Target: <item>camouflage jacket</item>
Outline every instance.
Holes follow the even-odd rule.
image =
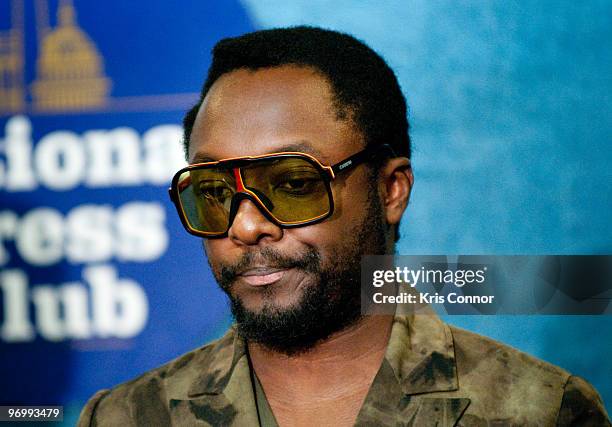
[[[434,315],[396,316],[386,354],[356,420],[357,426],[610,426],[609,421],[599,395],[587,382],[563,370],[492,340],[446,324]],[[245,343],[231,330],[221,339],[184,355],[165,365],[117,387],[97,392],[82,410],[78,426],[87,426],[258,426],[259,420]]]

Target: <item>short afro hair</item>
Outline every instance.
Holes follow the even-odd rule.
[[[289,65],[311,67],[327,79],[331,86],[339,118],[350,117],[363,135],[366,145],[389,144],[397,155],[410,158],[411,150],[406,102],[394,73],[381,56],[362,42],[347,34],[308,26],[264,30],[248,33],[239,37],[223,39],[216,44],[212,52],[212,62],[198,102],[187,112],[183,120],[184,130],[184,150],[187,157],[192,129],[201,104],[214,82],[222,75],[238,69],[254,70]]]

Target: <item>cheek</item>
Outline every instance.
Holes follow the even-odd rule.
[[[368,208],[369,199],[368,195],[370,187],[370,183],[364,168],[359,168],[343,182],[333,188],[334,206],[335,204],[334,212],[330,222],[339,230],[345,231],[356,227],[362,223]]]
[[[224,254],[228,253],[227,245],[224,241],[225,239],[209,239],[204,241],[203,247],[209,263],[216,274],[218,271],[218,267],[220,263],[227,263],[228,260],[224,259]]]
[[[334,212],[331,217],[320,223],[308,227],[285,230],[285,233],[290,234],[294,239],[318,249],[322,257],[333,259],[355,235],[363,221],[367,211],[369,182],[366,175],[360,170],[352,174],[346,181],[333,186]],[[361,189],[356,191],[352,189]]]

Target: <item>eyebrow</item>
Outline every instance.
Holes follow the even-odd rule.
[[[296,141],[296,142],[287,144],[274,148],[273,151],[263,154],[270,154],[282,152],[300,152],[312,155],[313,156],[320,160],[324,160],[324,157],[320,151],[316,149],[307,141]],[[221,159],[216,159],[204,152],[196,153],[191,164],[213,162]],[[243,157],[241,156],[231,156],[234,157]],[[246,157],[250,154],[245,154]]]

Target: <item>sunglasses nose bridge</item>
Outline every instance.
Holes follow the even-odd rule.
[[[242,177],[241,168],[239,167],[234,167],[232,170],[234,177],[236,185],[236,191],[239,192],[243,192],[245,189]]]
[[[267,215],[267,212],[264,212],[259,205],[263,204],[266,209],[270,212],[274,209],[274,205],[272,201],[262,192],[252,187],[248,187],[245,183],[243,177],[242,171],[242,167],[238,166],[233,168],[233,173],[236,184],[236,192],[239,194],[244,194],[248,195],[251,200],[258,206],[264,215]],[[255,198],[260,199],[258,204]],[[256,194],[254,198],[250,193]]]
[[[238,191],[232,198],[228,220],[228,229],[232,227],[235,218],[238,212],[240,205],[243,200],[248,200],[252,202],[257,208],[262,215],[269,221],[276,225],[276,220],[269,215],[269,213],[260,205],[266,201],[264,200],[261,202],[257,200],[254,196],[246,192],[243,187],[243,191]]]

